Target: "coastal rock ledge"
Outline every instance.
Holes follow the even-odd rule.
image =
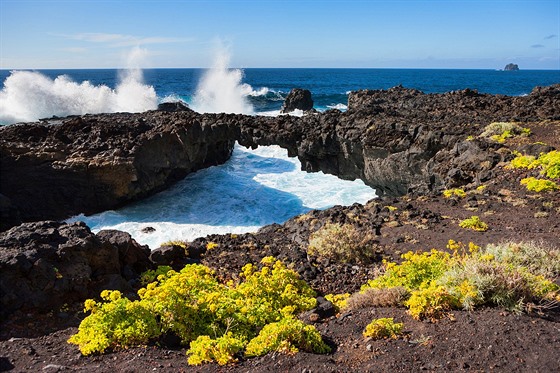
[[[494,177],[493,169],[508,156],[500,143],[481,136],[486,126],[493,122],[518,122],[525,123],[560,119],[560,84],[548,87],[536,88],[528,95],[521,97],[482,94],[469,89],[441,94],[426,94],[417,90],[396,87],[386,90],[352,92],[349,96],[348,111],[330,110],[324,113],[300,117],[288,115],[272,117],[225,114],[199,114],[189,109],[176,112],[157,111],[135,114],[122,113],[77,116],[34,123],[11,125],[0,128],[0,188],[3,229],[28,221],[63,219],[81,213],[90,214],[116,208],[162,190],[196,170],[224,162],[229,158],[236,140],[243,146],[254,148],[263,145],[279,145],[287,150],[289,156],[298,157],[305,171],[313,172],[322,171],[349,180],[361,179],[381,196],[401,196],[409,193],[420,194],[439,193],[442,189],[483,182]]]
[[[0,129],[0,174],[0,194],[4,196],[4,204],[3,219],[1,228],[6,229],[18,223],[18,218],[22,221],[59,220],[81,213],[88,214],[118,207],[160,191],[194,171],[225,162],[230,156],[233,149],[235,136],[227,131],[227,127],[186,119],[196,114],[189,110],[178,112],[153,111],[141,114],[120,113],[116,114],[78,116],[33,123],[6,126]]]

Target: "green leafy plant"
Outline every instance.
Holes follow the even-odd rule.
[[[140,280],[141,284],[145,286],[149,283],[156,281],[160,275],[165,275],[170,271],[173,269],[169,266],[159,266],[154,270],[148,270],[144,272],[140,275]]]
[[[471,216],[471,217],[464,220],[460,222],[459,226],[462,228],[471,229],[475,231],[479,231],[483,232],[488,230],[488,225],[484,222],[477,216]]]
[[[96,302],[90,299],[85,302],[85,312],[91,312],[91,314],[83,320],[79,327],[78,333],[70,337],[67,342],[78,345],[82,355],[89,355],[96,352],[102,352],[109,348],[130,345],[140,345],[145,344],[151,339],[156,337],[161,333],[155,315],[138,302],[134,302],[122,297],[120,292],[104,290],[101,294],[101,298],[106,302]]]
[[[528,136],[531,134],[531,130],[528,128],[523,128],[517,124],[512,122],[493,122],[487,126],[481,135],[481,137],[486,137],[490,138],[495,141],[501,143],[505,143],[506,139],[511,138],[515,136]]]
[[[231,332],[229,332],[219,338],[213,339],[206,335],[199,336],[198,338],[190,343],[190,347],[187,353],[188,357],[188,363],[191,365],[201,365],[202,363],[215,361],[220,365],[225,365],[229,363],[237,362],[235,355],[242,351],[246,343],[242,340],[234,337]]]
[[[528,190],[536,192],[546,192],[559,190],[560,188],[553,180],[560,179],[560,152],[556,150],[546,153],[542,153],[537,159],[533,156],[517,154],[517,155],[510,163],[510,167],[515,168],[521,168],[528,169],[541,168],[540,175],[552,180],[543,179],[539,179],[532,177],[525,178],[521,180],[521,184],[526,186]]]
[[[539,193],[542,192],[549,192],[554,191],[560,189],[556,183],[550,180],[544,179],[538,179],[534,177],[528,177],[530,178],[525,178],[521,180],[521,184],[526,186],[527,190]]]
[[[380,318],[374,320],[368,324],[363,332],[363,337],[368,337],[373,339],[390,338],[398,338],[402,333],[404,325],[403,323],[395,323],[393,318]]]
[[[325,299],[331,302],[334,306],[337,312],[338,312],[346,308],[347,304],[347,300],[348,300],[351,294],[349,293],[346,293],[342,294],[329,294],[325,295]]]

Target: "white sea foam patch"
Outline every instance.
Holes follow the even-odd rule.
[[[139,243],[149,245],[152,250],[168,240],[191,240],[211,234],[240,233],[253,232],[264,225],[283,222],[294,216],[304,213],[312,209],[322,209],[337,205],[350,205],[356,202],[364,203],[375,196],[375,192],[360,181],[343,181],[333,176],[320,173],[307,173],[300,171],[301,164],[296,158],[287,158],[287,151],[277,146],[261,147],[255,150],[248,150],[236,145],[232,158],[223,165],[208,168],[190,175],[171,188],[150,198],[116,211],[109,211],[87,217],[81,216],[73,217],[70,221],[83,220],[96,232],[102,229],[117,229],[129,232]],[[156,228],[152,233],[141,232],[146,227]]]
[[[327,105],[327,108],[332,109],[337,109],[342,111],[346,111],[348,109],[347,105],[341,103],[337,103],[339,104]]]
[[[5,81],[3,88],[0,92],[0,123],[5,124],[26,121],[33,121],[45,117],[75,115],[90,113],[119,112],[140,112],[157,108],[157,96],[153,87],[143,84],[141,70],[133,69],[122,72],[120,82],[114,90],[104,85],[94,85],[87,81],[77,83],[67,76],[62,75],[52,79],[38,72],[26,71],[12,71]]]

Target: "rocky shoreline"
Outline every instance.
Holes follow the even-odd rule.
[[[260,145],[279,145],[287,149],[290,156],[298,156],[304,170],[311,172],[322,171],[346,179],[361,179],[380,195],[401,196],[408,193],[421,194],[436,193],[446,188],[483,182],[493,177],[492,169],[505,158],[499,151],[501,145],[486,141],[467,141],[468,136],[478,136],[490,122],[508,121],[525,123],[560,119],[559,86],[537,88],[527,97],[514,97],[486,95],[469,90],[438,94],[425,94],[420,91],[396,87],[386,91],[360,91],[349,94],[349,110],[343,113],[336,110],[302,116],[257,117],[229,114],[198,114],[190,110],[170,111],[155,111],[138,114],[115,114],[89,115],[0,127],[0,174],[11,176],[0,179],[3,230],[20,222],[63,219],[81,213],[90,214],[119,207],[162,190],[195,170],[222,163],[229,158],[235,141],[246,147],[256,148]]]
[[[3,229],[14,227],[0,234],[0,285],[3,323],[0,344],[9,353],[5,358],[18,371],[41,367],[41,362],[21,352],[27,346],[47,353],[40,340],[62,341],[82,317],[80,302],[106,288],[120,289],[131,294],[142,271],[164,263],[178,268],[193,261],[211,267],[221,279],[234,278],[243,265],[273,255],[298,272],[319,294],[354,292],[368,279],[374,277],[381,259],[399,260],[399,255],[410,250],[444,249],[449,239],[483,245],[505,241],[537,241],[556,249],[560,248],[560,193],[531,194],[518,181],[538,171],[505,168],[514,151],[534,155],[560,148],[560,85],[535,89],[526,97],[482,95],[470,90],[431,95],[397,86],[387,91],[358,91],[349,95],[349,110],[270,118],[220,114],[198,114],[185,109],[131,114],[86,115],[0,128],[2,216]],[[243,235],[213,235],[180,245],[165,246],[152,251],[137,244],[125,232],[107,231],[94,235],[81,223],[32,222],[16,226],[20,221],[56,220],[81,212],[91,213],[119,206],[159,191],[194,170],[227,161],[235,141],[246,147],[276,144],[288,149],[288,154],[299,158],[305,171],[324,171],[348,179],[361,178],[382,196],[366,204],[316,211]],[[377,366],[395,370],[486,370],[496,361],[496,371],[559,370],[558,360],[553,357],[559,346],[560,314],[557,308],[535,322],[530,316],[519,316],[514,320],[491,310],[474,315],[458,312],[456,321],[435,327],[413,324],[411,333],[429,333],[435,349],[414,348],[389,341],[369,344],[356,336],[355,329],[373,314],[403,316],[403,309],[385,308],[356,312],[342,320],[330,316],[317,321],[319,330],[338,347],[331,356],[301,354],[291,357],[263,357],[227,369],[266,371],[279,363],[283,370],[341,371],[370,370]],[[310,236],[328,223],[351,224],[365,237],[375,254],[370,263],[344,263],[316,258],[306,253]],[[60,347],[62,357],[51,364],[72,369],[114,369],[132,358],[126,351],[100,357],[72,359],[71,347]],[[491,122],[515,122],[531,131],[531,135],[501,142],[483,134]],[[214,372],[216,367],[187,368],[178,356],[151,348],[133,353],[147,354],[164,367]],[[456,361],[464,351],[490,339],[501,347],[492,354],[468,353],[470,361]],[[459,228],[459,221],[477,214],[491,227],[483,233]],[[520,346],[514,338],[503,337],[501,329],[488,326],[503,321],[509,335],[523,336],[533,344]],[[467,197],[444,198],[443,189],[462,188]],[[453,342],[442,340],[463,327],[472,331]],[[473,322],[485,329],[473,331],[467,326]],[[506,359],[511,352],[520,356],[515,362]],[[394,363],[403,357],[408,363]],[[536,329],[524,327],[534,322]],[[168,363],[166,356],[176,356]]]

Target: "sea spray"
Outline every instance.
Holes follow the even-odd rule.
[[[253,114],[253,108],[246,97],[249,95],[258,95],[264,92],[255,92],[250,85],[242,83],[243,73],[241,70],[228,68],[230,58],[227,52],[221,51],[217,53],[213,67],[208,70],[201,80],[197,88],[193,103],[193,109],[201,113],[222,113]]]
[[[79,115],[90,113],[127,112],[141,112],[157,108],[157,96],[153,87],[144,84],[142,70],[134,65],[132,68],[123,70],[119,75],[119,82],[114,90],[104,85],[92,85],[88,80],[78,83],[74,81],[67,75],[61,75],[52,79],[38,72],[30,71],[12,71],[4,82],[4,86],[0,93],[0,124],[6,124],[25,121],[33,121],[46,117],[56,116]],[[132,54],[139,53],[133,50]]]

